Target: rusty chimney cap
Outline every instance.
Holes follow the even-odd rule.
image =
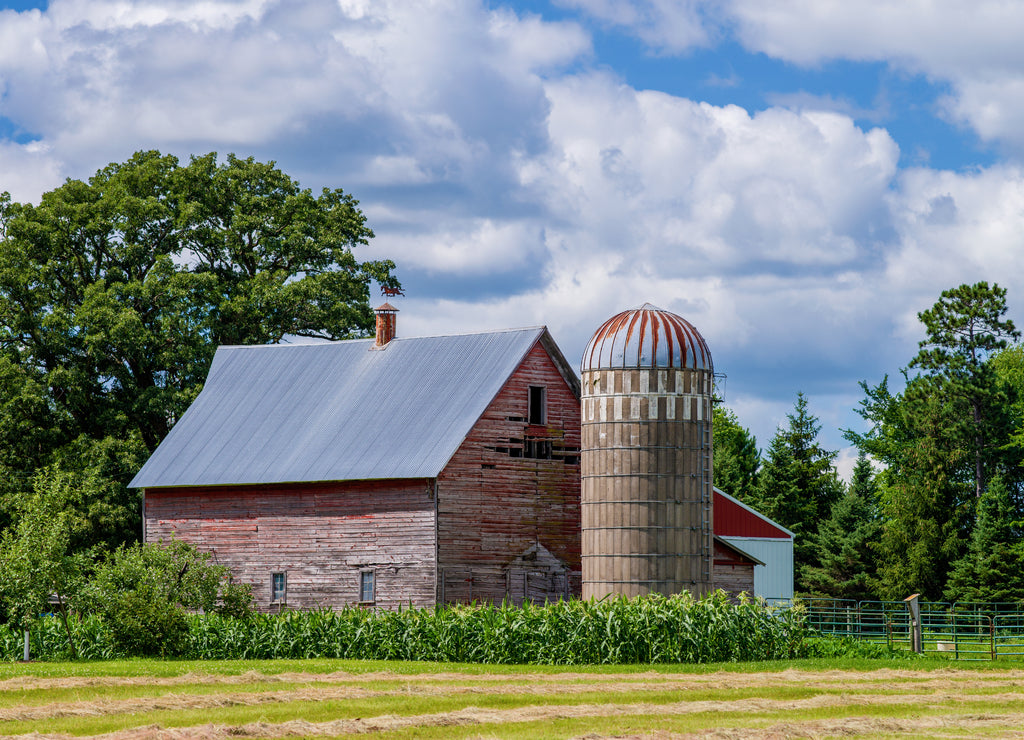
[[[375,309],[376,322],[376,331],[375,342],[372,348],[381,349],[385,347],[395,338],[398,309],[386,302]]]

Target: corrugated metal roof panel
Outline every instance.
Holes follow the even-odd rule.
[[[395,339],[382,349],[373,349],[374,339],[304,345],[235,346],[218,348],[203,391],[132,481],[132,487],[153,487],[250,484],[332,480],[436,477],[506,380],[546,330],[542,327],[465,335]]]

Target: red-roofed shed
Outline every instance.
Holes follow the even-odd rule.
[[[715,538],[731,545],[758,562],[753,567],[753,593],[769,600],[789,600],[793,598],[793,533],[789,530],[719,489],[714,488],[714,530]]]

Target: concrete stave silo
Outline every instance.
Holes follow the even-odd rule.
[[[583,397],[581,465],[582,499],[583,598],[600,597],[610,593],[632,596],[655,592],[667,594],[688,590],[698,597],[711,589],[713,546],[711,411],[713,368],[710,352],[698,331],[681,317],[649,305],[623,312],[606,321],[595,333],[585,351],[581,368]]]

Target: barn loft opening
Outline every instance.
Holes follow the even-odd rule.
[[[546,388],[543,386],[529,386],[528,423],[538,425],[546,423]]]

